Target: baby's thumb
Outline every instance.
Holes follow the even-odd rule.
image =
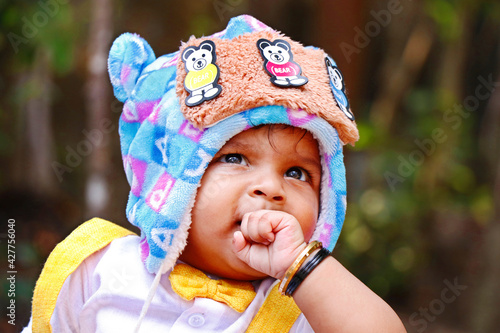
[[[234,253],[236,254],[239,259],[245,262],[247,262],[246,258],[247,259],[250,248],[250,245],[246,240],[243,235],[241,231],[236,231],[233,235],[233,240],[232,245]]]

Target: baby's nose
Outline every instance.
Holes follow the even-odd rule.
[[[254,191],[254,195],[257,196],[262,196],[273,200],[276,201],[281,202],[279,201],[284,201],[285,198],[282,194],[272,195],[272,193],[268,194],[270,192],[264,192],[258,189],[257,189],[255,190]]]
[[[268,174],[262,177],[257,181],[250,187],[250,196],[257,197],[270,201],[278,203],[284,203],[286,200],[286,193],[283,187],[282,180],[275,176]]]

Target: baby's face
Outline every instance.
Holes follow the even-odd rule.
[[[250,129],[235,136],[224,145],[209,165],[202,179],[192,214],[192,224],[189,232],[188,243],[180,259],[189,264],[207,272],[223,277],[235,279],[250,280],[264,278],[263,274],[253,269],[237,258],[232,249],[233,233],[240,229],[241,220],[245,213],[263,209],[283,211],[292,215],[299,221],[306,241],[310,239],[315,228],[319,212],[319,198],[321,175],[321,164],[317,142],[310,133],[300,129],[290,127],[282,128],[278,126],[271,129],[267,126]]]

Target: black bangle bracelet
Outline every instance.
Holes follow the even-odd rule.
[[[311,259],[302,267],[300,269],[292,278],[285,292],[285,295],[290,296],[295,292],[298,287],[309,274],[331,253],[325,248],[323,248],[317,252],[312,259]]]

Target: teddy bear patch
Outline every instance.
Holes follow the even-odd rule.
[[[302,71],[300,65],[293,61],[293,56],[290,45],[287,41],[279,39],[272,42],[266,39],[258,39],[257,45],[264,60],[264,68],[271,77],[271,82],[275,85],[281,87],[295,87],[304,85],[308,82],[308,78],[301,75]]]
[[[328,73],[331,89],[338,106],[349,119],[353,121],[355,116],[350,112],[349,107],[349,103],[345,91],[345,86],[342,74],[336,65],[335,61],[328,56],[324,58]]]
[[[184,81],[184,86],[190,95],[185,100],[186,106],[195,106],[207,100],[211,100],[220,94],[222,87],[217,83],[220,75],[220,70],[216,64],[216,56],[215,45],[212,41],[208,40],[201,43],[198,47],[194,46],[187,47],[182,53],[182,59],[185,65],[186,72],[188,72]]]

